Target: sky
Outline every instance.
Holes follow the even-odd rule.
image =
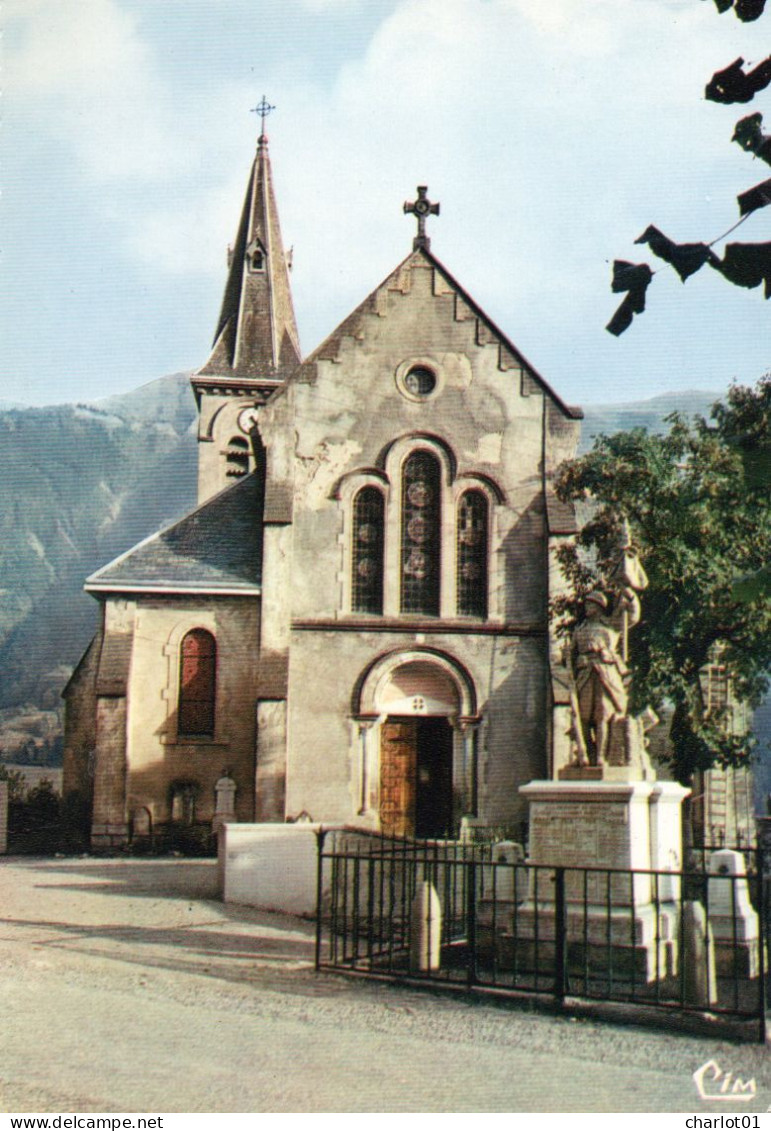
[[[303,352],[310,351],[410,252],[415,223],[401,209],[423,183],[442,211],[429,222],[432,250],[564,399],[577,404],[633,401],[692,388],[722,392],[733,379],[751,384],[771,368],[770,302],[705,268],[686,283],[633,241],[652,222],[676,242],[713,241],[739,219],[736,195],[767,177],[767,167],[730,142],[736,120],[762,106],[719,106],[702,97],[709,76],[742,55],[749,64],[767,55],[771,14],[747,25],[705,0],[246,0],[4,0],[2,179],[3,366],[0,401],[39,404],[95,400],[204,363],[208,354],[259,126],[252,109],[264,95],[276,108],[267,123],[284,243],[294,248],[293,290]],[[618,258],[660,267],[648,292],[648,308],[618,340],[603,329],[621,298],[610,291],[612,261]],[[771,208],[753,213],[732,238],[752,242],[771,239]]]

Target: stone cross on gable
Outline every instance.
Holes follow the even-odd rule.
[[[411,213],[416,216],[418,225],[418,232],[413,241],[413,251],[421,248],[430,249],[430,241],[425,231],[425,222],[428,215],[439,215],[440,209],[439,203],[432,203],[427,198],[427,186],[417,186],[417,199],[413,202],[405,202],[403,208],[404,214]]]

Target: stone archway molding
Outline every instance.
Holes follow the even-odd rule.
[[[429,647],[416,647],[409,649],[397,649],[378,658],[363,672],[354,690],[352,701],[352,716],[360,718],[365,717],[376,718],[383,713],[385,691],[400,668],[413,664],[428,664],[436,668],[438,672],[449,678],[457,694],[457,704],[454,710],[445,712],[464,719],[476,717],[477,711],[477,698],[473,679],[461,663],[446,653]]]

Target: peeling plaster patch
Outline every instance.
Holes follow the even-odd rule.
[[[465,458],[473,462],[480,462],[490,464],[499,464],[501,460],[503,433],[487,433],[479,438],[479,441],[475,450],[464,452]]]
[[[332,444],[324,441],[317,446],[313,456],[307,457],[298,456],[299,472],[296,485],[299,490],[304,492],[304,501],[310,510],[319,510],[327,501],[333,485],[355,457],[362,451],[361,445],[351,440]]]

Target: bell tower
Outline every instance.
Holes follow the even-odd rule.
[[[261,126],[235,243],[228,251],[228,276],[209,360],[193,375],[192,382],[199,409],[199,454],[198,499],[200,503],[259,466],[263,456],[257,425],[258,409],[302,360],[289,280],[290,261],[283,248],[264,121],[272,108],[264,98],[254,111],[260,116]]]

